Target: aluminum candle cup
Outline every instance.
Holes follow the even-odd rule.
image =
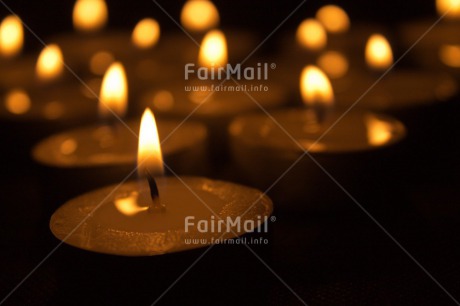
[[[374,113],[351,111],[331,128],[342,113],[337,112],[330,114],[325,122],[319,125],[313,120],[314,114],[310,111],[302,109],[291,109],[271,113],[280,126],[265,115],[245,115],[234,120],[230,127],[231,145],[233,157],[243,178],[252,185],[264,190],[271,188],[269,193],[278,209],[289,210],[300,210],[325,211],[342,208],[348,197],[337,186],[308,156],[304,156],[304,150],[308,150],[318,163],[323,167],[358,200],[377,196],[376,189],[382,186],[390,187],[386,185],[378,185],[387,180],[392,171],[397,172],[398,165],[392,164],[391,155],[397,150],[396,145],[405,137],[405,128],[400,122],[390,117],[379,115]],[[287,135],[292,135],[297,144]]]
[[[92,189],[112,183],[120,182],[130,175],[135,176],[135,170],[139,126],[139,122],[128,122],[127,127],[120,124],[112,126],[92,126],[75,129],[51,136],[37,144],[33,150],[32,154],[35,161],[42,165],[47,178],[45,188],[46,193],[55,205],[72,197]],[[207,134],[205,127],[197,123],[184,123],[169,121],[159,121],[158,126],[160,139],[164,139],[163,150],[166,164],[175,172],[179,174],[202,174],[207,172],[206,150]],[[56,189],[60,189],[59,198],[56,193]],[[78,180],[78,184],[68,183]]]
[[[167,206],[164,212],[149,212],[146,206],[141,206],[144,200],[148,202],[149,186],[146,182],[132,182],[123,184],[119,188],[115,185],[88,193],[69,201],[55,212],[50,221],[50,229],[56,237],[73,246],[91,251],[116,255],[135,256],[148,256],[177,252],[209,245],[216,239],[229,239],[254,230],[263,224],[272,212],[272,202],[259,191],[231,183],[195,177],[170,178],[162,177],[156,179],[161,202]],[[211,230],[211,222],[217,223],[216,218],[206,205],[223,220],[234,219],[246,225],[239,227],[231,226],[232,232],[223,226],[219,229]],[[191,243],[189,239],[202,239],[203,243]],[[210,224],[206,231],[202,227],[204,223]]]

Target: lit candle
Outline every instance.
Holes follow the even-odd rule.
[[[269,194],[287,210],[327,210],[342,205],[346,197],[342,192],[330,179],[304,152],[306,150],[328,171],[355,196],[370,190],[365,177],[371,176],[373,171],[383,171],[384,168],[377,170],[383,164],[382,159],[390,163],[386,156],[393,146],[405,137],[405,128],[400,122],[390,117],[370,112],[352,110],[341,118],[342,114],[339,110],[333,110],[334,97],[331,84],[323,72],[315,67],[307,65],[302,72],[300,85],[302,97],[306,107],[282,110],[271,113],[275,122],[265,114],[244,115],[234,120],[230,127],[230,132],[233,157],[241,172],[248,181],[259,188],[268,189],[275,180],[280,179]]]
[[[236,184],[196,177],[164,177],[161,150],[157,131],[151,129],[155,127],[155,120],[150,110],[146,110],[143,116],[140,131],[138,157],[138,171],[142,180],[125,183],[120,186],[111,186],[88,193],[67,202],[54,213],[50,222],[50,229],[56,237],[73,246],[91,251],[116,255],[137,256],[156,255],[182,251],[205,246],[213,243],[214,239],[229,239],[254,230],[263,224],[272,212],[272,202],[259,191]],[[216,226],[218,220],[236,219],[242,224],[239,228],[233,225],[229,227]],[[207,241],[195,244],[186,241],[193,238]],[[207,230],[202,230],[201,223],[210,225]]]
[[[204,36],[198,58],[198,65],[194,64],[195,60],[185,68],[186,76],[179,81],[161,86],[147,91],[141,96],[140,108],[151,107],[160,118],[183,119],[188,118],[205,123],[210,133],[210,147],[213,160],[226,160],[227,130],[228,124],[232,118],[241,113],[260,110],[260,108],[271,109],[281,105],[284,100],[284,90],[277,84],[270,80],[272,70],[269,63],[261,63],[251,66],[240,66],[240,77],[231,74],[233,78],[238,79],[236,84],[227,74],[228,68],[227,64],[232,65],[228,60],[226,37],[221,30],[212,30]],[[250,69],[252,78],[246,79],[244,69]],[[237,66],[233,64],[232,69]]]
[[[0,24],[0,56],[3,58],[10,59],[18,55],[21,51],[23,47],[24,42],[24,32],[21,20],[17,16],[11,15],[3,20]]]

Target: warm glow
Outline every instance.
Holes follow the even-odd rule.
[[[164,174],[164,170],[162,154],[156,122],[153,114],[149,108],[147,108],[142,116],[139,135],[138,158],[138,172],[141,176],[145,176],[147,172],[152,176],[156,176]]]
[[[154,108],[159,110],[166,111],[171,109],[174,105],[174,97],[172,93],[170,91],[162,90],[155,94],[153,98],[153,102]]]
[[[439,15],[442,16],[447,13],[446,18],[453,19],[459,19],[460,17],[460,0],[437,0],[436,3],[437,10]]]
[[[76,30],[87,32],[91,32],[96,31],[104,27],[107,22],[108,16],[108,11],[107,6],[104,0],[77,0],[74,7],[73,12],[73,23]]]
[[[90,68],[90,71],[96,75],[103,75],[107,70],[111,64],[115,61],[114,56],[110,53],[105,51],[101,51],[96,53],[91,57],[89,64]]]
[[[319,57],[317,64],[326,74],[332,78],[340,78],[347,74],[349,68],[349,64],[347,58],[342,54],[338,52],[334,51],[328,51]]]
[[[40,80],[49,81],[58,78],[62,73],[64,69],[64,62],[63,55],[61,50],[58,45],[51,44],[44,48],[40,54],[37,61],[36,70],[37,75]]]
[[[300,85],[301,94],[303,101],[307,106],[312,106],[318,104],[332,106],[334,102],[334,95],[333,91],[332,86],[327,76],[318,68],[314,66],[308,66],[303,69],[301,76]]]
[[[305,19],[299,26],[296,33],[297,42],[302,46],[310,50],[316,51],[322,49],[326,46],[327,42],[327,34],[324,27],[317,21],[313,19]]]
[[[219,22],[219,14],[217,9],[211,1],[203,0],[188,0],[184,5],[181,14],[181,23],[187,30],[196,32],[205,31],[218,26]]]
[[[134,45],[139,48],[144,49],[150,48],[154,46],[158,41],[160,37],[160,27],[157,21],[150,18],[146,18],[138,22],[133,31],[132,36],[132,40]]]
[[[455,68],[460,68],[460,46],[458,45],[443,45],[440,47],[439,54],[440,58],[443,63],[447,66]]]
[[[122,64],[118,62],[114,62],[109,68],[105,74],[102,82],[100,95],[99,112],[104,117],[108,117],[113,111],[117,116],[123,117],[127,110],[128,89],[126,76],[124,68]]]
[[[389,68],[393,63],[393,55],[391,47],[389,43],[385,37],[378,34],[373,34],[369,39],[366,45],[365,54],[366,61],[369,67],[373,69],[379,70],[383,70]]]
[[[327,5],[318,10],[316,17],[322,24],[328,32],[333,33],[342,33],[348,31],[350,24],[350,20],[346,12],[341,8],[337,6],[333,5]]]
[[[0,52],[1,56],[6,57],[12,57],[16,55],[21,52],[23,46],[24,34],[22,23],[20,19],[16,16],[12,15],[7,17],[1,22],[0,27]]]
[[[367,127],[367,135],[369,144],[375,146],[379,146],[383,145],[387,143],[391,140],[392,136],[393,126],[388,122],[379,119],[373,115],[369,115],[365,118],[365,122]]]
[[[141,206],[138,205],[138,195],[139,194],[135,193],[133,195],[128,197],[116,199],[114,204],[115,204],[116,209],[123,214],[127,216],[133,216],[142,211],[145,211],[149,209],[149,207]]]
[[[20,89],[15,89],[8,92],[5,97],[5,106],[8,111],[14,114],[18,115],[26,113],[30,108],[31,106],[31,101],[28,95],[24,90]]]
[[[205,67],[209,67],[213,66],[220,67],[227,65],[227,45],[225,35],[221,31],[217,30],[213,30],[206,34],[202,42],[199,54],[199,62],[200,66]]]

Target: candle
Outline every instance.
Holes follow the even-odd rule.
[[[271,70],[269,63],[259,63],[255,65],[246,67],[239,64],[233,65],[228,61],[228,54],[226,37],[222,31],[212,30],[203,38],[198,58],[184,67],[185,80],[181,79],[175,83],[156,87],[145,92],[141,97],[140,108],[151,107],[160,118],[181,120],[188,118],[205,123],[210,133],[210,145],[211,155],[214,161],[225,161],[227,152],[227,130],[228,124],[233,117],[244,112],[261,110],[259,108],[270,109],[280,106],[283,100],[284,89],[269,79]],[[232,77],[237,81],[233,82]],[[198,65],[194,65],[197,60]],[[239,72],[229,72],[239,70]]]
[[[270,189],[269,193],[282,210],[311,210],[324,211],[338,208],[346,202],[346,196],[324,172],[309,157],[304,155],[305,150],[336,179],[354,196],[363,196],[376,190],[373,182],[379,181],[375,176],[380,176],[390,161],[392,147],[405,137],[405,129],[402,123],[390,117],[371,112],[358,111],[352,110],[342,118],[342,111],[332,111],[334,97],[331,84],[323,72],[316,67],[308,66],[303,71],[301,79],[301,92],[308,109],[294,108],[272,112],[273,120],[265,115],[254,114],[241,116],[234,120],[229,128],[234,160],[242,174],[250,183],[264,190]],[[365,182],[371,176],[372,182]]]
[[[5,59],[10,59],[18,55],[21,51],[23,47],[24,36],[24,32],[22,24],[20,18],[14,15],[11,15],[4,18],[0,25],[0,56]]]
[[[272,212],[272,202],[259,191],[235,184],[196,177],[154,177],[163,174],[162,157],[158,134],[155,130],[155,120],[150,110],[146,110],[142,119],[139,140],[138,173],[147,179],[125,183],[120,186],[111,186],[88,193],[69,201],[57,210],[51,218],[50,225],[51,230],[56,237],[73,246],[96,252],[119,255],[134,256],[156,255],[181,251],[204,246],[213,243],[213,239],[232,238],[254,230],[263,224]],[[233,225],[232,230],[214,227],[217,220],[228,220],[236,217],[244,227],[237,228]],[[203,239],[207,241],[195,244],[187,242],[190,239]],[[213,225],[205,229],[204,224]]]

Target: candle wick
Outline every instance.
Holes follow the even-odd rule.
[[[145,171],[146,175],[149,186],[150,191],[151,203],[150,203],[148,211],[153,213],[154,212],[164,212],[166,208],[164,204],[161,203],[157,184],[155,180],[153,175],[147,170]]]

